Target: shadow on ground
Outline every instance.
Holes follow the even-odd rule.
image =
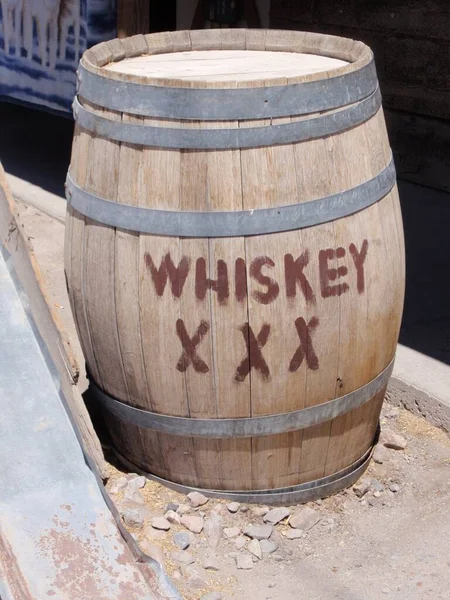
[[[399,186],[404,224],[406,247],[407,275],[405,308],[400,338],[401,343],[450,365],[450,237],[448,230],[450,219],[450,194],[401,180]],[[64,183],[70,158],[73,123],[70,119],[15,105],[0,103],[0,158],[7,173],[12,174],[64,198]]]

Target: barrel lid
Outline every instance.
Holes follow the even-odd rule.
[[[117,62],[113,62],[105,66],[105,70],[140,77],[150,77],[156,79],[176,79],[186,81],[222,82],[241,81],[253,81],[264,80],[279,77],[293,77],[328,71],[347,65],[348,61],[317,54],[252,50],[198,50],[131,57]]]

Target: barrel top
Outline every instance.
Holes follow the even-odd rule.
[[[105,66],[105,70],[142,77],[161,78],[175,78],[179,80],[212,82],[221,81],[252,81],[276,77],[293,77],[328,71],[347,65],[347,61],[335,58],[313,54],[290,52],[285,52],[242,50],[206,50],[202,51],[190,51],[131,57]]]

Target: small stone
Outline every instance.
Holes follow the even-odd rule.
[[[390,594],[390,592],[389,588],[384,588],[381,590],[383,594]]]
[[[286,531],[285,531],[283,535],[288,539],[290,540],[302,538],[306,535],[304,531],[301,529],[291,529]]]
[[[205,557],[204,558],[202,564],[203,568],[207,570],[218,571],[220,570],[220,566],[218,561],[216,557],[214,556],[209,555]]]
[[[188,497],[192,506],[192,507],[196,508],[205,505],[209,500],[209,499],[199,492],[193,492],[189,493],[187,497]]]
[[[236,548],[241,549],[247,544],[247,539],[243,536],[241,535],[236,538],[235,543]],[[263,541],[265,541],[264,539]]]
[[[188,548],[191,544],[193,540],[192,541],[193,534],[190,532],[178,532],[173,535],[173,540],[176,546],[182,550],[184,550]]]
[[[162,565],[164,565],[165,558],[164,553],[161,547],[145,539],[140,545],[143,552],[155,560]]]
[[[224,536],[228,539],[230,539],[239,536],[242,530],[238,527],[231,527],[229,528],[224,528],[223,531]]]
[[[122,476],[117,479],[113,481],[107,485],[107,491],[112,494],[116,494],[122,491],[123,490],[127,487],[128,481],[126,477]]]
[[[147,538],[151,540],[161,540],[166,538],[167,532],[162,530],[157,530],[150,526],[147,526],[144,530],[143,535],[144,533],[145,538]]]
[[[262,550],[260,544],[260,542],[256,539],[252,539],[247,546],[247,550],[252,554],[258,559],[261,560],[262,558]]]
[[[378,464],[382,464],[387,461],[388,461],[390,457],[388,449],[381,444],[377,444],[373,452],[372,459],[373,457],[374,462]]]
[[[207,584],[205,578],[194,565],[182,565],[181,569],[184,576],[186,578],[189,585],[191,587],[199,589],[204,588]]]
[[[177,503],[169,502],[166,506],[166,512],[171,511],[172,511],[176,512],[178,509],[180,505]]]
[[[263,521],[270,524],[275,525],[289,516],[290,516],[291,512],[288,508],[284,507],[280,507],[269,510],[263,517]]]
[[[368,478],[362,478],[353,486],[353,490],[357,497],[362,498],[369,490],[371,486],[371,480]]]
[[[251,508],[251,513],[256,517],[262,517],[268,513],[269,512],[269,508],[266,506],[256,506]]]
[[[128,478],[127,489],[134,491],[132,492],[134,492],[145,487],[147,481],[145,477],[136,475],[129,479]]]
[[[364,498],[363,501],[362,499],[360,503],[361,505],[362,506],[367,506],[367,502]]]
[[[214,550],[218,548],[222,535],[223,526],[223,522],[222,517],[218,514],[213,513],[207,520],[205,524],[205,532],[208,539],[208,546]]]
[[[181,522],[181,518],[179,514],[172,510],[170,510],[165,513],[164,517],[166,518],[169,523],[174,524],[180,524]]]
[[[187,513],[189,513],[191,509],[188,505],[182,504],[180,504],[177,509],[176,512],[181,516],[182,516]]]
[[[223,600],[223,599],[222,595],[218,592],[216,592],[212,591],[214,592],[209,592],[206,594],[202,596],[200,600]]]
[[[199,516],[195,516],[184,515],[181,519],[181,524],[185,527],[190,531],[197,534],[202,532],[204,526],[204,522],[203,517]]]
[[[155,529],[167,531],[171,528],[170,522],[164,517],[160,516],[152,518],[151,522],[151,526]]]
[[[394,483],[389,486],[389,490],[394,493],[395,493],[399,492],[401,488],[400,487],[399,485]]]
[[[384,430],[382,436],[382,440],[385,447],[390,448],[396,450],[402,450],[406,448],[407,444],[407,440],[401,435],[396,433],[389,430]]]
[[[235,513],[239,511],[240,505],[238,502],[232,502],[226,505],[228,510],[231,513]]]
[[[270,582],[269,581],[268,588],[270,588],[271,589],[276,587],[277,583],[274,581]]]
[[[240,508],[240,512],[245,513],[246,513],[250,510],[249,506],[245,505],[241,505]]]
[[[188,552],[186,551],[175,551],[170,554],[170,559],[181,564],[188,565],[194,563],[195,561],[194,557]]]
[[[135,503],[141,505],[145,505],[145,499],[141,492],[138,490],[135,492],[130,496],[128,496],[127,492],[127,488],[125,491],[124,498],[126,500],[130,500]]]
[[[257,526],[247,526],[245,530],[244,529],[244,534],[251,538],[259,540],[265,539],[269,539],[272,534],[273,530],[273,526],[269,524]]]
[[[142,527],[145,521],[151,517],[151,513],[145,506],[141,506],[133,503],[127,503],[120,508],[120,513],[124,522],[127,526]]]
[[[375,498],[379,498],[381,497],[381,493],[380,491],[376,491],[373,493],[373,497]]]
[[[380,492],[380,493],[384,491],[384,486],[376,479],[372,479],[371,483],[370,488],[373,492]]]
[[[260,544],[261,550],[263,554],[271,554],[277,550],[278,548],[278,544],[270,540],[266,540],[264,539],[260,541]]]
[[[274,554],[276,553],[272,554],[272,558],[277,562],[284,562],[284,556],[283,556],[280,554]]]
[[[301,510],[290,517],[288,522],[291,527],[296,529],[300,529],[306,531],[310,529],[320,521],[321,517],[317,511],[308,507],[301,508]]]
[[[181,579],[182,575],[181,574],[178,570],[175,570],[172,574],[172,578],[176,580],[177,580]]]
[[[372,507],[375,506],[376,506],[377,502],[376,501],[373,497],[370,497],[367,502],[368,502],[368,505]]]
[[[236,558],[236,563],[237,569],[246,570],[252,569],[254,564],[252,558],[249,554],[239,554]]]

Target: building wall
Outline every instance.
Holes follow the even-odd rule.
[[[271,0],[270,28],[307,30],[339,35],[361,40],[368,44],[374,52],[392,145],[394,149],[399,175],[407,179],[442,189],[450,190],[450,0],[341,0]]]

